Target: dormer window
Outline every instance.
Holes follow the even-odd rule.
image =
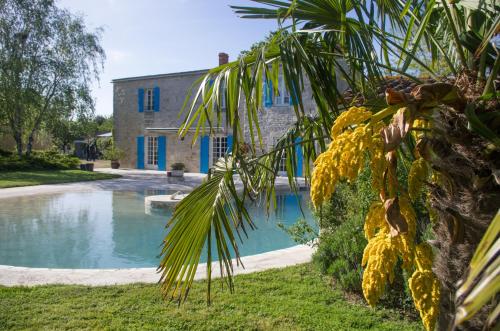
[[[145,101],[144,107],[146,111],[153,111],[154,109],[153,94],[153,90],[152,88],[148,88],[144,90],[145,92],[145,97],[144,101]]]

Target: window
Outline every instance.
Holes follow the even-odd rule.
[[[278,169],[278,173],[286,172],[286,151],[284,151],[280,160],[279,161]]]
[[[279,160],[278,169],[278,175],[281,176],[286,175],[286,150],[283,150],[281,154],[281,159]],[[272,147],[276,146],[279,140],[278,136],[273,139],[274,143],[274,146]]]
[[[275,105],[281,105],[281,106],[290,104],[290,94],[287,89],[286,86],[283,76],[284,75],[280,75],[279,77],[278,92],[279,94],[275,96],[275,100],[274,101]]]
[[[227,88],[225,84],[223,84],[222,92],[221,97],[221,110],[226,110],[226,100]]]
[[[147,136],[147,164],[153,166],[157,166],[158,162],[158,137]]]
[[[151,88],[147,88],[149,89],[145,89],[145,110],[148,111],[153,111],[153,89]]]
[[[213,137],[212,144],[212,164],[214,164],[219,160],[217,159],[222,158],[225,156],[227,149],[227,137]]]

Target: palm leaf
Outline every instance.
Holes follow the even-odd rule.
[[[499,293],[500,289],[500,211],[499,211],[488,228],[475,252],[470,264],[469,272],[466,279],[459,288],[457,292],[457,301],[459,304],[456,313],[454,324],[455,327],[470,319],[487,303]],[[500,313],[499,304],[491,313],[486,324],[490,325],[496,321]]]
[[[170,229],[163,243],[162,258],[159,268],[161,274],[162,290],[163,294],[179,300],[185,299],[194,279],[195,274],[204,246],[207,245],[208,258],[207,265],[208,288],[210,289],[211,276],[211,267],[214,257],[212,253],[215,249],[220,266],[221,273],[225,275],[225,279],[231,292],[233,288],[232,276],[233,272],[233,262],[231,258],[232,251],[238,264],[240,257],[235,237],[240,235],[240,231],[245,229],[245,224],[252,228],[254,227],[242,199],[237,192],[233,176],[232,159],[229,158],[218,162],[207,181],[182,200],[176,208],[172,217],[167,225]]]

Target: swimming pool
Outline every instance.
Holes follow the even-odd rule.
[[[171,214],[170,210],[159,209],[150,214],[145,213],[144,198],[147,195],[172,193],[170,192],[98,190],[89,192],[70,192],[0,199],[0,265],[52,268],[130,268],[153,267],[158,266],[162,240],[166,233],[165,225]],[[260,204],[249,206],[249,210],[258,229],[249,232],[249,237],[239,246],[241,255],[246,256],[294,246],[294,241],[282,230],[277,226],[277,221],[289,226],[301,218],[313,224],[313,216],[307,207],[308,195],[302,191],[298,198],[292,193],[283,193],[278,195],[276,213],[272,212],[269,218]],[[300,212],[299,202],[302,206],[305,215]],[[200,262],[205,262],[207,256],[203,255]]]

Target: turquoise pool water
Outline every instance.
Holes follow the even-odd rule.
[[[146,214],[144,204],[145,192],[103,191],[73,192],[22,197],[13,199],[0,199],[0,264],[18,266],[54,268],[117,268],[156,267],[159,262],[160,245],[166,233],[165,225],[171,214],[169,210],[157,209],[151,214]],[[293,246],[295,244],[287,234],[277,226],[277,221],[289,225],[304,217],[313,225],[313,217],[307,207],[308,195],[302,192],[298,200],[294,194],[282,194],[278,196],[277,211],[268,218],[262,205],[249,205],[249,210],[258,228],[254,231],[249,231],[249,236],[240,246],[241,255],[246,256]],[[299,202],[303,205],[304,216],[300,213]],[[202,263],[207,257],[202,256]],[[155,192],[151,194],[166,194]]]

